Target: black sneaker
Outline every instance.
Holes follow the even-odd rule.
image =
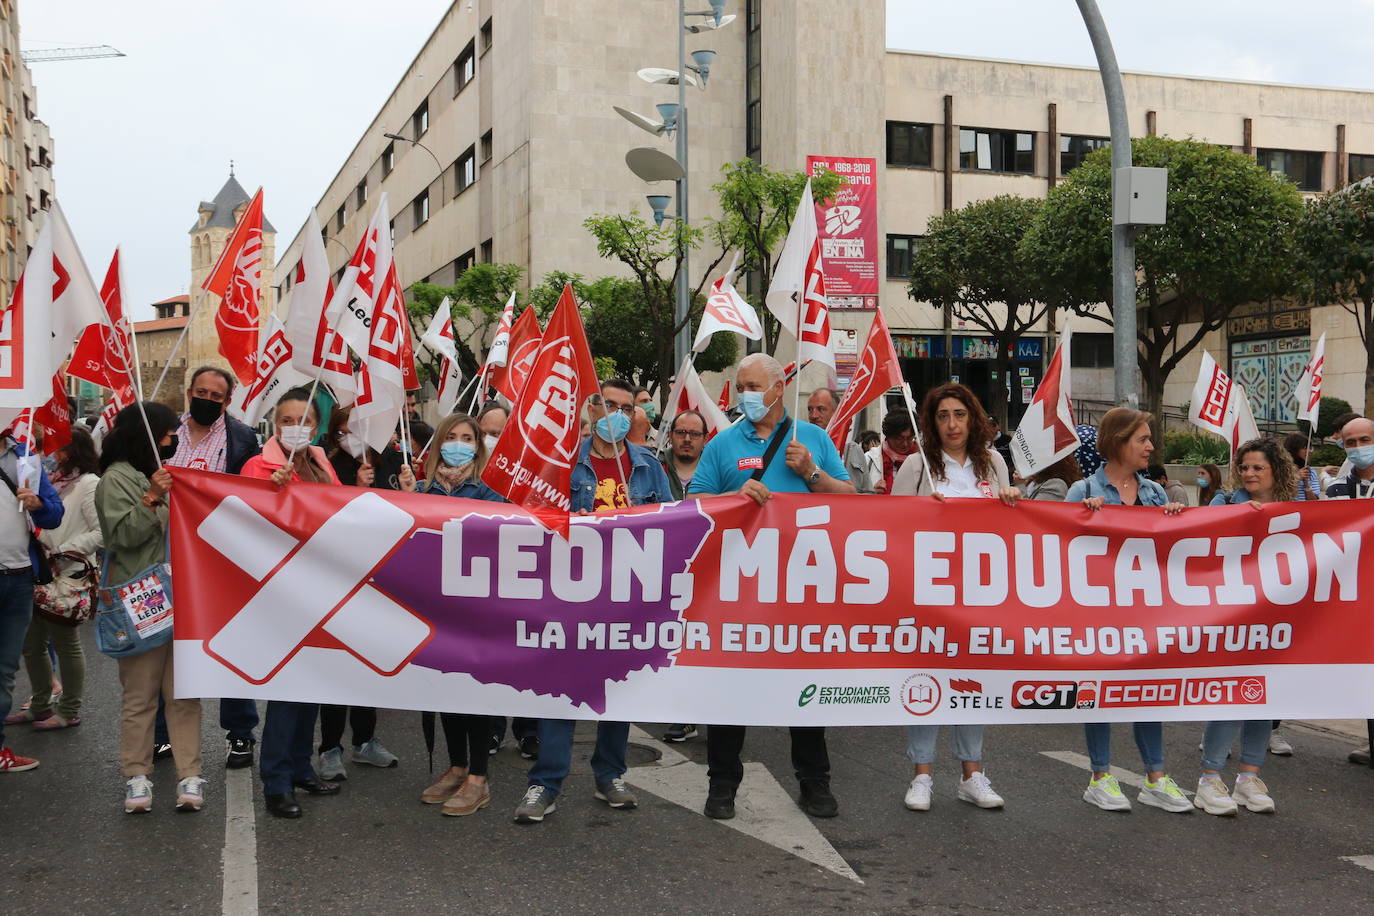
[[[663,735],[663,740],[672,743],[679,743],[697,737],[699,733],[697,727],[693,724],[673,724],[666,729]]]
[[[501,748],[505,737],[501,735],[492,734],[488,750],[489,756],[496,755]]]
[[[522,758],[528,760],[537,760],[539,755],[539,740],[537,735],[527,735],[519,741],[519,753]]]
[[[708,797],[703,810],[704,815],[709,818],[721,820],[731,819],[735,817],[735,804],[736,788],[725,784],[711,784],[708,793]]]
[[[838,806],[837,801],[830,790],[828,779],[809,778],[801,780],[798,804],[805,813],[813,817],[827,818],[838,816]]]
[[[253,749],[255,743],[253,739],[229,738],[227,742],[226,769],[235,769],[249,767],[253,764]]]
[[[172,746],[167,742],[162,744],[155,744],[153,748],[153,761],[165,759],[172,756]]]

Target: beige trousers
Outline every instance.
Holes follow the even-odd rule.
[[[165,713],[178,779],[202,775],[201,736],[201,701],[197,699],[174,699],[172,647],[170,643],[135,656],[118,659],[120,680],[123,690],[120,748],[123,777],[150,776],[153,771],[153,741],[159,694],[165,699]]]

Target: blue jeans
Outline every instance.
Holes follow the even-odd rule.
[[[293,792],[294,783],[318,778],[311,762],[318,705],[272,700],[267,703],[259,757],[260,773],[265,795],[279,795]]]
[[[1273,720],[1209,722],[1204,730],[1202,767],[1219,772],[1225,769],[1228,755],[1237,738],[1241,737],[1242,749],[1240,763],[1258,767],[1262,766],[1266,758],[1269,737],[1273,730]]]
[[[529,784],[542,786],[557,794],[570,769],[575,720],[540,719],[538,728],[539,756],[528,775]],[[597,738],[591,762],[595,780],[600,784],[622,776],[627,769],[626,758],[628,746],[629,723],[601,721],[597,723]]]
[[[250,699],[230,698],[220,699],[219,718],[220,727],[225,730],[227,739],[254,740],[253,730],[259,725],[259,716],[255,700]]]
[[[0,576],[0,750],[5,746],[3,719],[10,714],[12,707],[12,694],[24,641],[33,613],[33,582],[30,573],[22,572],[16,575]]]
[[[1162,723],[1134,723],[1132,727],[1136,743],[1146,772],[1164,771],[1164,761]],[[1085,723],[1084,728],[1086,741],[1093,772],[1109,772],[1111,764],[1111,735],[1112,723]]]
[[[907,727],[908,741],[907,756],[914,764],[923,765],[934,764],[936,756],[936,746],[941,726],[935,725],[913,725]],[[959,761],[976,762],[981,760],[985,725],[957,725],[951,727],[951,752]]]

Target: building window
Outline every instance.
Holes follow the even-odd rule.
[[[488,18],[482,26],[480,31],[481,39],[481,52],[484,54],[491,49],[493,41],[493,34],[492,19]]]
[[[917,167],[930,167],[932,163],[932,144],[933,126],[928,124],[888,121],[886,125],[887,135],[887,165],[892,166]]]
[[[886,243],[887,251],[887,275],[888,279],[907,280],[911,277],[914,253],[918,246],[922,236],[912,235],[888,234]]]
[[[49,193],[45,190],[39,190],[39,208],[42,210],[49,210],[51,205],[51,199]]]
[[[357,185],[355,192],[355,205],[358,210],[362,209],[368,198],[368,188],[366,178]]]
[[[460,276],[476,262],[476,250],[470,250],[459,256],[454,262],[455,279]]]
[[[747,26],[746,45],[746,155],[756,161],[761,161],[761,81],[762,77],[761,54],[761,17],[759,7],[761,0],[747,0],[745,13]]]
[[[494,248],[492,239],[488,239],[481,243],[480,249],[481,253],[481,261],[484,263],[493,263]]]
[[[415,138],[417,139],[424,135],[427,131],[429,126],[429,112],[428,101],[426,100],[418,107],[412,117],[412,126]]]
[[[320,234],[322,245],[328,241],[328,233],[327,228],[321,228]]]
[[[454,94],[456,95],[464,89],[475,77],[475,55],[474,44],[470,41],[455,61],[455,85]]]
[[[1111,145],[1109,138],[1067,135],[1061,135],[1059,139],[1060,148],[1059,152],[1060,158],[1059,175],[1066,175],[1081,164],[1089,152]]]
[[[428,189],[427,189],[417,196],[412,203],[412,208],[413,224],[417,227],[425,223],[429,219],[430,211],[430,197]]]
[[[396,235],[395,220],[393,219],[389,221],[389,238],[392,245],[394,246],[396,239]]]
[[[1348,165],[1348,180],[1352,183],[1374,174],[1374,154],[1350,154]]]
[[[960,169],[1029,174],[1033,174],[1035,162],[1034,147],[1034,134],[1027,132],[970,128],[960,128]]]
[[[1257,160],[1260,166],[1273,174],[1288,178],[1302,191],[1314,192],[1322,190],[1322,169],[1324,154],[1319,152],[1261,149],[1257,151]]]
[[[455,163],[455,182],[456,186],[455,195],[459,194],[475,183],[477,174],[476,152],[474,147],[469,147],[459,158]]]
[[[1071,344],[1070,363],[1074,370],[1096,368],[1112,368],[1114,364],[1113,335],[1108,333],[1073,333]]]
[[[747,110],[746,154],[751,158],[759,156],[761,148],[761,102],[756,100],[748,103]]]
[[[393,171],[395,164],[395,152],[394,143],[390,143],[384,150],[381,157],[382,176],[385,177]]]
[[[335,215],[335,230],[336,234],[342,232],[345,224],[346,215],[345,206],[341,204]]]
[[[491,160],[493,153],[493,135],[490,129],[481,138],[480,142],[481,162],[484,164]]]

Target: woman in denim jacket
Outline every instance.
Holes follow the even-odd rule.
[[[1163,487],[1142,476],[1154,451],[1150,428],[1153,418],[1149,413],[1118,407],[1108,411],[1099,424],[1096,446],[1106,461],[1090,475],[1070,486],[1065,502],[1082,502],[1089,510],[1098,511],[1103,505],[1162,507],[1167,515],[1177,514],[1185,508],[1182,504],[1169,502]],[[1164,769],[1162,722],[1133,724],[1134,735],[1147,775],[1138,799],[1141,803],[1175,813],[1191,812],[1193,806]],[[1131,805],[1110,769],[1111,722],[1085,723],[1085,733],[1092,769],[1090,782],[1083,799],[1105,810],[1129,810]]]

